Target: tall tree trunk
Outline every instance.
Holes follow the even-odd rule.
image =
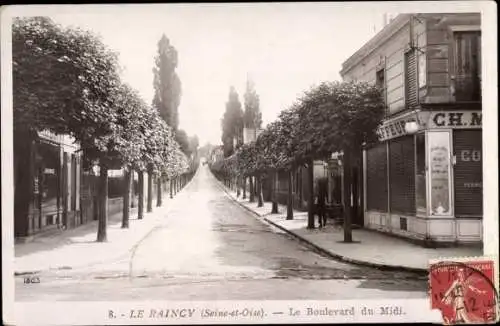
[[[101,163],[100,165],[99,186],[99,216],[98,225],[97,242],[107,242],[107,224],[108,214],[107,210],[108,202],[108,169],[106,165]]]
[[[170,185],[169,188],[170,196],[171,200],[173,197],[174,179],[172,178],[171,177],[169,181]]]
[[[147,212],[152,212],[153,186],[153,173],[150,171],[148,171],[148,186],[147,193],[148,191],[147,206]]]
[[[278,205],[277,200],[276,189],[277,171],[272,171],[271,176],[272,176],[271,185],[271,193],[272,205],[272,209],[271,214],[278,214]]]
[[[299,166],[297,175],[298,179],[298,192],[299,208],[302,209],[303,209],[303,201],[304,197],[303,184],[303,168]]]
[[[142,219],[144,214],[144,172],[139,170],[138,175],[138,185],[139,189],[138,200],[138,219]]]
[[[241,194],[241,179],[238,175],[237,180],[237,197],[239,198]]]
[[[157,179],[157,207],[161,207],[162,205],[162,178],[160,173]]]
[[[122,221],[122,228],[129,228],[130,205],[130,201],[131,179],[131,170],[128,166],[124,172],[124,185],[125,187],[123,195]]]
[[[307,177],[308,185],[308,224],[306,228],[311,229],[315,228],[314,221],[315,220],[314,215],[314,161],[311,159],[308,164],[307,170],[308,174],[308,179]]]
[[[251,203],[255,202],[255,196],[254,187],[253,176],[250,176],[249,179],[249,197],[250,195],[249,202]]]
[[[351,168],[352,170],[351,163],[351,154],[349,150],[344,150],[343,168],[344,170],[344,185],[343,189],[344,193],[343,199],[344,213],[344,242],[348,242],[348,243],[352,242],[351,207]]]
[[[288,187],[287,206],[287,214],[286,219],[288,220],[292,220],[293,218],[293,173],[294,169],[290,168],[288,172]]]
[[[246,178],[245,175],[242,179],[242,183],[243,189],[242,199],[246,199]]]
[[[131,183],[130,200],[130,207],[133,208],[135,207],[135,194],[136,188],[135,190],[134,174],[134,170],[131,170]]]
[[[263,207],[263,201],[262,184],[262,175],[260,174],[258,174],[256,178],[257,178],[257,189],[258,203],[258,207]]]

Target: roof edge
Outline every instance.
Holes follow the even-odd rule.
[[[388,24],[353,54],[342,63],[342,67],[340,73],[342,79],[344,75],[358,63],[365,58],[375,50],[379,45],[383,43],[408,23],[412,14],[399,14]]]

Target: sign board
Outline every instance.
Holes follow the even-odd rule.
[[[435,112],[429,112],[428,125],[428,129],[437,128],[442,128],[465,129],[476,129],[482,127],[482,111],[437,111]]]
[[[406,128],[405,127],[407,122],[418,121],[417,116],[415,113],[402,117],[390,120],[384,122],[382,126],[378,128],[377,132],[380,141],[383,141],[398,137],[403,136],[407,134]]]
[[[418,130],[427,129],[482,129],[482,111],[427,111],[416,113],[414,113],[386,121],[378,128],[377,133],[381,142],[408,134],[405,127],[407,122],[418,121]]]

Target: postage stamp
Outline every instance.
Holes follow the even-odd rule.
[[[495,288],[495,268],[494,261],[490,259],[482,257],[476,257],[463,261],[443,260],[430,262],[429,279],[431,308],[440,310],[445,324],[494,323],[498,318],[498,294]]]

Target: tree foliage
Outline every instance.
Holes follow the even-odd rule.
[[[102,163],[111,161],[143,170],[148,167],[156,171],[166,171],[180,173],[185,167],[186,160],[174,139],[174,135],[170,127],[160,117],[157,111],[148,107],[136,91],[120,80],[118,60],[116,54],[108,50],[99,38],[92,33],[78,29],[64,28],[45,17],[32,17],[28,18],[16,18],[13,23],[13,76],[14,120],[15,130],[29,130],[34,135],[41,130],[48,130],[57,134],[67,134],[74,137],[84,152],[84,158],[91,161],[98,160]]]
[[[189,140],[189,138],[187,134],[184,130],[180,129],[176,131],[175,138],[179,145],[182,152],[189,156],[191,152]]]
[[[177,131],[179,123],[179,119],[178,108],[180,103],[181,93],[181,82],[175,70],[178,64],[178,55],[176,49],[170,44],[170,40],[163,34],[158,44],[157,54],[155,58],[155,64],[153,69],[154,79],[153,83],[154,89],[153,107],[158,110],[163,120],[175,131]]]
[[[340,82],[325,82],[307,92],[288,109],[281,112],[277,120],[269,124],[259,136],[256,141],[242,146],[235,152],[236,159],[232,156],[219,166],[214,168],[229,169],[225,173],[242,175],[246,176],[264,173],[269,170],[289,169],[294,165],[302,164],[312,159],[323,159],[329,157],[332,152],[360,149],[363,143],[369,143],[377,140],[376,130],[381,123],[384,113],[384,104],[380,90],[374,86],[366,83]]]
[[[197,153],[199,146],[199,139],[197,135],[194,135],[189,137],[189,145],[191,153]]]
[[[228,102],[226,104],[226,109],[222,121],[222,141],[224,149],[224,156],[227,157],[233,154],[235,149],[234,146],[234,138],[241,140],[242,136],[244,122],[243,119],[244,113],[236,91],[232,86],[230,89]]]
[[[251,80],[247,80],[246,91],[244,95],[244,121],[245,127],[257,129],[261,127],[262,123],[262,115],[260,111],[260,104],[259,97],[255,90],[254,84]]]
[[[328,157],[332,152],[341,151],[355,147],[360,147],[363,142],[370,142],[377,139],[375,132],[383,117],[384,111],[384,106],[381,93],[378,88],[367,83],[341,82],[325,82],[307,92],[299,101],[295,109],[298,116],[297,132],[294,138],[299,141],[295,150],[295,156],[297,160],[318,159]]]
[[[91,33],[77,29],[63,28],[46,17],[14,18],[12,43],[14,124],[16,129],[29,128],[32,133],[43,130],[47,130],[59,134],[68,134],[78,139],[83,148],[99,151],[107,151],[105,144],[100,139],[116,132],[117,111],[115,102],[120,91],[119,68],[116,54],[108,50],[99,38]]]

